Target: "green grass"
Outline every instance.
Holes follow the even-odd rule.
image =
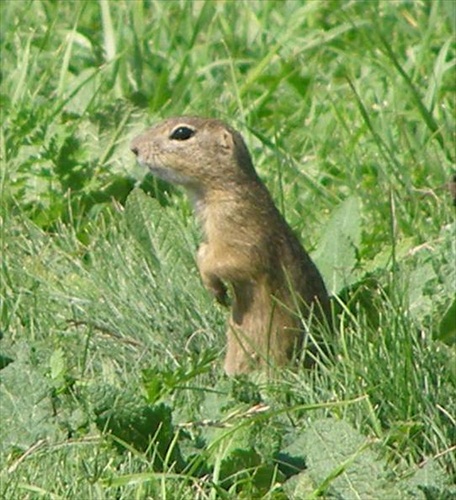
[[[66,498],[170,499],[261,498],[451,498],[456,474],[456,332],[454,210],[446,185],[455,163],[455,3],[449,0],[419,1],[91,1],[12,0],[0,2],[1,78],[0,273],[0,496],[5,499]],[[243,133],[258,170],[286,217],[320,267],[337,303],[337,336],[325,335],[335,354],[314,371],[278,369],[272,379],[260,374],[229,381],[222,372],[226,312],[214,304],[200,283],[194,257],[201,235],[183,193],[143,174],[129,150],[129,141],[136,133],[165,116],[193,114],[223,118]]]

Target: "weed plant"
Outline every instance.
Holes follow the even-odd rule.
[[[0,293],[0,497],[7,499],[90,499],[341,498],[345,499],[398,498],[447,499],[456,495],[456,332],[454,207],[446,185],[455,171],[455,4],[452,0],[139,1],[97,1],[5,0],[0,3],[1,54]],[[259,172],[285,216],[317,262],[333,295],[336,333],[320,332],[331,351],[312,372],[294,366],[230,380],[222,372],[226,311],[216,306],[201,285],[194,258],[201,234],[181,191],[150,177],[136,165],[128,143],[135,134],[164,117],[191,114],[222,118],[243,133]]]

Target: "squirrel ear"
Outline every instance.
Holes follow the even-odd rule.
[[[228,130],[224,129],[222,129],[219,135],[219,143],[222,148],[227,151],[229,150],[233,150],[234,146],[234,139],[232,135]]]

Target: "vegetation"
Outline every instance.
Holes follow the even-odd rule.
[[[304,1],[6,0],[0,3],[1,71],[0,331],[0,497],[7,499],[113,498],[208,499],[400,498],[447,499],[456,494],[456,331],[454,209],[446,185],[454,169],[455,5],[451,0],[310,0]],[[334,354],[320,360],[314,372],[294,367],[229,380],[222,372],[226,312],[214,304],[201,285],[193,258],[201,235],[182,192],[145,175],[128,149],[133,135],[162,118],[185,113],[223,118],[244,134],[259,172],[285,215],[319,265],[334,296],[337,334],[323,333]]]

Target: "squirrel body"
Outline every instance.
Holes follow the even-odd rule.
[[[186,116],[166,119],[134,139],[131,146],[140,163],[148,167],[153,174],[165,180],[184,187],[192,200],[204,234],[204,241],[197,252],[197,262],[203,284],[221,304],[228,305],[228,288],[232,295],[231,316],[227,331],[227,351],[225,361],[225,372],[230,375],[244,373],[269,364],[283,365],[301,348],[305,334],[302,319],[312,314],[320,318],[329,318],[329,298],[321,275],[275,205],[269,192],[256,173],[248,150],[240,134],[220,120]]]

